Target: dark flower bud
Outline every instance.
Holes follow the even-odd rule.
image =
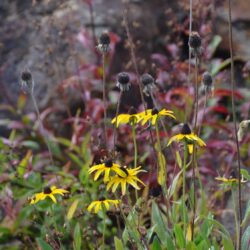
[[[188,42],[191,52],[194,56],[200,56],[202,52],[201,42],[201,38],[199,34],[197,33],[199,32],[192,32],[190,36],[189,37],[189,42]]]
[[[108,52],[110,48],[109,49],[110,39],[109,34],[107,32],[103,32],[100,37],[99,39],[99,43],[97,47],[100,52],[102,53],[106,53]]]
[[[34,84],[33,77],[32,79],[32,74],[27,70],[26,70],[21,73],[21,86],[24,91],[31,93],[33,92]]]
[[[141,83],[144,85],[143,90],[144,94],[148,96],[150,96],[151,93],[154,88],[155,88],[154,79],[151,75],[146,73],[147,74],[143,74],[141,77]]]
[[[122,91],[128,91],[131,85],[130,83],[130,79],[129,75],[125,72],[122,72],[118,74],[117,78],[117,82],[116,86]]]
[[[185,123],[182,128],[181,133],[181,134],[186,135],[191,134],[191,130],[189,126],[187,126],[189,125]]]

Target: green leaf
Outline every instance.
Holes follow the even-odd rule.
[[[123,244],[121,240],[119,238],[115,236],[114,239],[115,246],[115,250],[123,250],[124,248],[123,249]]]
[[[157,178],[159,185],[163,185],[164,182],[166,182],[166,160],[164,155],[160,152],[157,153],[158,161],[158,167]]]
[[[249,181],[250,181],[250,175],[246,169],[241,169],[241,174],[243,177]]]
[[[177,165],[178,165],[181,170],[182,168],[182,159],[181,159],[179,151],[176,151],[176,157]]]
[[[67,214],[67,219],[70,220],[72,219],[77,208],[79,201],[77,198],[75,201],[74,199],[74,201],[70,207]]]
[[[161,250],[161,248],[162,250],[161,245],[159,241],[158,237],[154,237],[154,238],[151,250]]]
[[[81,250],[81,244],[82,240],[81,239],[81,234],[80,225],[81,224],[77,223],[74,230],[74,241],[73,246],[74,244],[74,250]]]
[[[179,178],[182,173],[183,170],[181,170],[174,178],[174,179],[171,184],[171,185],[168,190],[169,196],[169,198],[172,197],[173,194],[175,193],[176,187],[178,183]]]
[[[250,226],[248,226],[244,233],[242,237],[242,245],[241,250],[250,250]]]
[[[83,163],[79,157],[74,154],[70,152],[68,152],[68,154],[72,161],[73,161],[80,167],[84,166],[83,165]]]
[[[41,238],[38,238],[36,239],[39,246],[42,250],[53,250],[53,248]]]
[[[175,224],[174,227],[174,233],[176,238],[177,244],[180,248],[184,248],[185,244],[185,241],[184,234],[180,225],[179,224]]]

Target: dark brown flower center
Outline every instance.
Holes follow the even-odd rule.
[[[48,186],[46,187],[45,187],[43,192],[45,193],[43,194],[51,194],[52,192],[51,188]]]
[[[108,33],[105,32],[101,34],[103,35],[100,36],[100,44],[105,45],[109,45],[110,43],[110,38]]]
[[[105,167],[111,168],[113,165],[113,163],[111,159],[109,159],[104,162]]]
[[[122,167],[119,169],[122,170],[126,175],[126,178],[129,174],[126,168]],[[124,178],[125,178],[125,177],[120,175],[117,173],[119,177]]]
[[[155,107],[152,111],[152,115],[155,115],[159,113],[159,110],[156,108]]]
[[[23,81],[30,81],[32,78],[32,76],[30,72],[26,71],[24,71],[23,73],[22,71],[21,78]]]
[[[191,130],[188,125],[188,124],[185,123],[182,128],[181,133],[182,134],[186,135],[191,134]]]
[[[99,201],[103,201],[106,200],[105,197],[100,197]]]

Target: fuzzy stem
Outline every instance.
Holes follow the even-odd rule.
[[[120,91],[120,92],[116,108],[115,120],[116,118],[113,128],[113,150],[115,153],[115,148],[117,136],[117,120],[118,122],[117,117],[119,112],[121,101],[122,96],[123,92],[124,91]]]
[[[186,245],[186,228],[187,224],[185,212],[185,203],[186,187],[186,164],[187,160],[188,150],[187,142],[185,140],[184,145],[184,151],[183,168],[183,178],[182,195],[182,206],[183,228],[185,243],[185,247]]]
[[[107,126],[106,128],[107,120],[107,110],[106,93],[106,80],[105,63],[105,53],[102,53],[102,59],[103,75],[103,98],[104,114],[104,119],[103,123],[104,127],[104,142],[106,148],[107,146]]]
[[[236,120],[235,100],[234,95],[235,91],[234,70],[233,48],[232,28],[231,7],[231,0],[228,0],[228,8],[229,6],[228,16],[229,20],[228,21],[229,35],[230,49],[231,69],[231,80],[230,78],[231,86],[231,91],[232,107],[233,119],[234,127],[235,141],[237,149],[237,161],[238,167],[237,165],[238,171],[238,205],[239,209],[238,213],[239,227],[239,232],[238,243],[237,245],[239,250],[241,249],[241,243],[242,229],[241,225],[242,221],[242,215],[241,194],[241,172],[240,153],[239,144],[237,131]]]
[[[137,166],[137,162],[138,152],[137,148],[136,135],[136,129],[134,123],[132,126],[132,133],[134,148],[134,168],[138,167]],[[136,189],[135,190],[136,200],[138,200],[138,193]]]
[[[196,54],[195,59],[195,102],[194,106],[195,104],[194,111],[194,132],[196,129],[197,124],[198,112],[198,58]]]
[[[103,242],[102,245],[102,249],[105,250],[105,240],[106,226],[106,213],[104,207],[104,205],[102,205],[103,219],[103,240],[102,238]]]
[[[237,211],[238,213],[237,206],[235,196],[235,192],[234,192],[235,190],[233,186],[233,185],[232,183],[231,191],[233,203],[234,209],[234,216],[235,222],[236,242],[236,249],[240,249],[238,243],[239,245],[239,225],[238,216]]]

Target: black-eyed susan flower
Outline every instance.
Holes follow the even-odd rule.
[[[114,205],[116,208],[120,202],[120,200],[111,200],[101,199],[96,201],[90,202],[92,203],[88,206],[87,210],[90,212],[94,211],[94,213],[98,213],[101,210],[105,210],[103,209],[109,210],[111,205]]]
[[[120,114],[116,117],[112,119],[111,123],[114,124],[116,124],[116,128],[117,127],[121,124],[131,124],[129,125],[133,126],[139,122],[140,118],[139,114],[137,114],[135,109],[133,108],[132,108],[129,113],[130,114]]]
[[[139,117],[139,122],[140,120],[143,126],[146,122],[150,121],[152,125],[155,125],[156,121],[162,116],[168,116],[172,118],[176,119],[174,115],[173,116],[173,111],[164,109],[159,110],[155,108],[153,109],[149,109],[138,114],[140,118]]]
[[[145,172],[144,170],[140,170],[141,168],[141,166],[138,167],[133,169],[127,169],[123,167],[121,167],[122,172],[123,170],[123,175],[118,174],[110,179],[110,180],[107,185],[107,190],[109,190],[112,186],[112,192],[114,193],[119,185],[121,185],[122,195],[125,195],[126,191],[126,186],[129,185],[133,186],[135,189],[139,190],[140,188],[137,183],[138,182],[145,186],[145,185],[136,175],[141,172]]]
[[[125,72],[120,72],[122,73],[119,73],[117,77],[117,81],[116,86],[122,91],[127,91],[129,90],[131,85],[130,80],[129,74]]]
[[[109,180],[110,176],[110,172],[113,171],[118,174],[125,176],[124,172],[121,169],[119,165],[120,164],[113,163],[113,161],[109,159],[104,162],[104,163],[92,166],[89,170],[89,174],[90,174],[96,171],[94,178],[95,182],[104,171],[104,182],[107,182]]]
[[[181,141],[186,141],[188,146],[188,150],[191,155],[193,152],[193,145],[196,144],[197,144],[202,147],[207,145],[205,143],[202,139],[201,139],[195,134],[192,132],[188,125],[189,124],[184,124],[182,128],[181,133],[174,136],[170,138],[169,143],[168,141],[168,146],[174,141],[180,142]]]
[[[64,196],[65,193],[70,193],[67,190],[61,189],[56,188],[56,186],[51,186],[53,187],[45,187],[43,192],[38,193],[34,195],[31,199],[31,200],[30,204],[34,204],[45,199],[48,197],[55,203],[57,202],[55,196],[55,194],[58,194]]]

